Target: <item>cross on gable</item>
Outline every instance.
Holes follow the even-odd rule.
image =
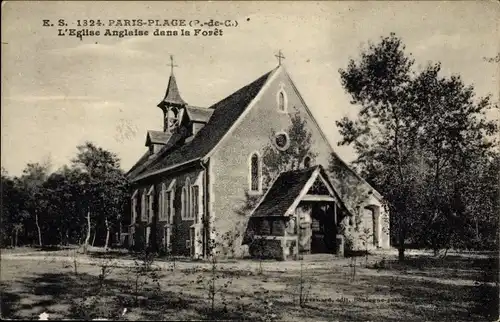
[[[169,65],[171,68],[171,73],[173,73],[173,69],[174,67],[178,67],[178,65],[175,65],[173,61],[173,55],[170,55],[170,65]]]
[[[281,64],[282,59],[286,59],[285,58],[282,53],[281,50],[279,50],[277,55],[274,56],[278,58],[279,67]]]

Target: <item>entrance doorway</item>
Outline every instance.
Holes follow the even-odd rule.
[[[364,208],[364,212],[363,225],[364,229],[363,233],[367,234],[366,239],[368,242],[370,247],[378,247],[379,245],[380,232],[381,228],[379,214],[380,212],[377,206],[372,205]]]
[[[311,228],[310,251],[312,253],[335,253],[336,247],[336,235],[337,231],[335,217],[334,203],[321,202],[311,203]]]

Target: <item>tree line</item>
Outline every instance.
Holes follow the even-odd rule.
[[[116,154],[105,150],[90,142],[77,146],[77,153],[70,163],[51,173],[50,162],[28,163],[20,176],[10,176],[3,168],[1,173],[2,195],[1,217],[2,221],[0,242],[2,246],[36,245],[40,246],[78,244],[86,246],[94,244],[110,248],[115,233],[121,231],[122,219],[128,205],[128,188],[124,172],[120,168],[120,161]]]
[[[404,259],[405,245],[410,244],[435,250],[454,248],[494,249],[498,240],[498,225],[500,194],[499,181],[500,159],[498,140],[498,121],[491,117],[498,109],[498,105],[492,102],[491,96],[477,97],[473,85],[466,85],[459,75],[443,76],[440,63],[430,63],[422,68],[417,68],[411,53],[407,53],[401,38],[392,33],[376,42],[368,44],[357,59],[351,59],[346,68],[339,70],[342,85],[353,101],[350,109],[355,109],[356,117],[345,117],[337,122],[342,139],[338,145],[352,145],[357,155],[354,165],[358,170],[387,200],[391,215],[391,232],[393,244],[398,246],[400,259]]]

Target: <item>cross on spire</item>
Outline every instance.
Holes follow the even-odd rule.
[[[178,65],[174,65],[173,59],[173,55],[170,55],[170,65],[169,65],[171,68],[171,74],[173,74],[173,69],[174,67],[178,67]]]
[[[284,57],[281,51],[281,50],[279,50],[277,55],[274,56],[278,58],[279,67],[281,64],[282,59],[285,59],[285,55]]]

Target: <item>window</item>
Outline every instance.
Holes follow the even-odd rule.
[[[285,109],[285,101],[284,94],[283,92],[279,92],[279,109],[280,111],[284,111]]]
[[[168,220],[167,220],[169,224],[173,224],[175,212],[174,204],[175,190],[170,190],[172,191],[168,191],[167,194],[169,202],[168,215]]]
[[[192,218],[192,214],[191,203],[190,204],[191,198],[191,184],[189,176],[187,179],[186,177],[185,189],[186,187],[186,196],[185,200],[186,206],[186,219],[190,219]]]
[[[146,195],[146,192],[144,189],[141,199],[141,221],[143,221],[143,222],[148,220],[147,215]]]
[[[192,200],[192,188],[191,183],[189,178],[187,178],[185,184],[185,186],[183,187],[181,199],[182,199],[182,219],[185,220],[190,220],[194,219],[194,208]]]
[[[137,190],[132,194],[131,201],[131,224],[132,224],[136,223],[137,217],[137,196],[138,192]]]
[[[173,208],[173,193],[172,188],[175,182],[176,181],[173,181],[168,188],[168,190],[164,183],[162,186],[162,190],[159,196],[160,196],[159,201],[159,220],[162,221],[167,221],[167,223],[171,223],[173,218],[170,218],[173,216],[171,216]]]
[[[271,225],[268,219],[262,219],[261,222],[260,233],[263,235],[270,235],[271,233]]]
[[[199,188],[196,184],[195,186],[192,186],[191,196],[192,200],[191,202],[192,216],[197,224],[198,220],[199,210]]]
[[[171,132],[178,127],[182,119],[183,113],[184,110],[173,106],[169,108],[168,108],[165,114],[165,130]]]
[[[186,203],[186,187],[183,187],[181,193],[181,217],[184,221],[186,218],[186,208],[187,210]]]
[[[292,219],[291,217],[287,223],[286,230],[288,234],[292,234],[292,235],[297,233],[296,220],[295,216],[294,218],[293,216]]]
[[[172,193],[171,191],[167,191],[164,193],[163,206],[163,220],[168,222],[169,224],[170,222],[170,214],[172,206],[171,204],[172,202]]]
[[[259,155],[257,153],[253,153],[251,156],[250,161],[250,191],[253,192],[260,192],[261,188],[261,176],[260,159]]]
[[[152,186],[149,190],[147,196],[147,204],[148,208],[147,209],[148,211],[147,216],[147,220],[148,222],[152,222],[154,217],[154,210],[153,206],[154,198],[154,186]]]
[[[160,221],[164,220],[164,206],[165,190],[165,186],[163,183],[160,192],[159,190],[158,197],[158,208],[159,206],[158,216]]]
[[[311,158],[310,156],[306,156],[304,159],[303,163],[304,167],[304,168],[308,168],[311,167]]]
[[[286,112],[287,110],[287,98],[283,88],[281,88],[277,95],[277,99],[278,111],[282,112]]]
[[[275,135],[275,144],[278,149],[282,151],[286,150],[289,146],[289,138],[287,133],[283,132],[280,132]]]

